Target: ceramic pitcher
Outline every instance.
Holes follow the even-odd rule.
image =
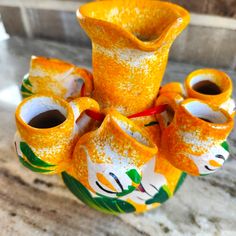
[[[168,200],[178,189],[183,182],[186,175],[171,165],[165,158],[157,152],[157,148],[145,131],[134,123],[114,110],[109,110],[104,121],[98,129],[86,134],[79,139],[73,153],[73,161],[69,170],[62,173],[63,179],[68,188],[82,201],[91,207],[103,212],[115,214],[133,212],[143,212],[156,207]]]
[[[142,166],[150,160],[157,152],[157,146],[151,141],[146,132],[137,126],[131,121],[115,110],[108,110],[104,120],[99,128],[82,136],[77,143],[73,153],[73,158],[72,173],[83,185],[92,191],[111,197],[121,196],[126,194],[135,189],[140,182],[141,178],[140,176],[139,181],[132,179],[129,173],[136,172],[141,175]],[[114,181],[119,181],[120,185],[114,184]]]
[[[116,109],[124,115],[128,115],[139,112],[153,105],[153,103],[158,93],[160,84],[165,70],[170,46],[181,31],[185,28],[189,21],[189,13],[184,9],[174,4],[156,1],[135,0],[133,1],[119,0],[117,1],[108,1],[94,2],[83,5],[77,12],[77,16],[82,27],[85,30],[92,41],[92,53],[94,84],[95,88],[93,96],[98,101],[102,108],[111,107]]]

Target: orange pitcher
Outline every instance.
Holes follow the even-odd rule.
[[[129,115],[143,110],[153,105],[153,103],[158,93],[167,62],[169,50],[174,40],[178,35],[187,25],[189,21],[189,13],[184,9],[174,4],[156,1],[136,0],[133,1],[120,0],[116,1],[108,1],[94,2],[83,5],[77,12],[77,16],[82,27],[91,39],[93,51],[92,56],[93,65],[94,87],[95,88],[93,96],[103,108],[115,108],[124,115]]]

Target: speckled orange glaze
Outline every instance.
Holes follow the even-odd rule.
[[[183,173],[182,170],[175,168],[167,159],[162,153],[159,153],[156,161],[155,168],[155,173],[159,173],[163,175],[167,180],[167,184],[171,193],[171,196],[173,196],[178,182],[181,175]]]
[[[163,113],[156,116],[158,122],[162,131],[166,128],[168,124],[166,123],[171,122],[172,122],[172,117],[171,117],[168,119],[167,120],[168,113],[167,111],[171,109],[172,111],[176,111],[179,105],[184,99],[179,93],[171,92],[165,92],[158,97],[155,103],[156,107],[157,106],[164,104],[166,104],[168,105],[167,109],[168,110]]]
[[[83,80],[85,84],[85,95],[90,96],[93,89],[93,79],[92,74],[85,69],[77,67],[75,65],[53,58],[48,58],[42,57],[32,56],[30,65],[29,76],[29,83],[23,85],[33,94],[37,94],[54,95],[63,98],[67,99],[68,97],[73,98],[79,97],[80,93],[80,90],[76,84],[79,79]],[[27,92],[22,92],[22,95],[28,96]]]
[[[171,106],[175,111],[173,120],[170,125],[166,127],[162,133],[161,142],[161,153],[164,153],[165,157],[177,168],[186,172],[193,175],[198,175],[200,174],[197,167],[193,161],[189,157],[189,155],[198,156],[200,161],[200,156],[209,151],[211,147],[220,146],[224,142],[232,130],[233,128],[233,121],[229,114],[225,111],[199,100],[191,99],[187,99],[176,106]],[[196,102],[200,103],[205,104],[213,110],[213,111],[218,112],[225,117],[225,121],[221,123],[213,123],[207,122],[193,115],[184,107],[188,104],[193,103],[191,102]],[[213,118],[209,115],[209,119]],[[208,117],[204,118],[208,119]]]
[[[169,93],[177,93],[181,95],[181,96],[185,96],[185,89],[183,85],[181,83],[177,82],[169,82],[171,83],[166,84],[160,88],[159,94],[162,95],[160,94]]]
[[[95,90],[93,96],[103,108],[107,107],[116,109],[124,115],[129,115],[143,110],[153,105],[153,103],[157,95],[164,71],[165,71],[170,46],[179,33],[185,28],[189,21],[189,13],[179,6],[169,3],[156,1],[136,0],[129,1],[121,0],[116,1],[108,1],[88,3],[82,6],[77,12],[77,16],[81,25],[91,39],[93,47],[93,70]]]
[[[76,120],[84,110],[91,109],[97,111],[99,110],[99,105],[93,99],[84,97],[73,100],[70,104],[63,100],[58,97],[38,95],[34,95],[22,101],[22,102],[17,108],[15,115],[17,128],[21,139],[29,145],[38,158],[48,163],[52,164],[56,166],[53,173],[59,173],[67,168],[71,163],[71,156],[75,142],[78,138],[76,126]],[[40,99],[42,98],[48,98],[52,100],[57,105],[64,108],[66,112],[66,120],[59,125],[51,128],[41,129],[32,127],[28,125],[22,117],[22,111],[23,107],[36,99]],[[37,107],[33,107],[31,108],[37,110]],[[30,113],[30,109],[28,112]]]
[[[233,101],[228,102],[232,92],[232,83],[228,76],[222,72],[211,69],[201,69],[190,74],[187,78],[184,87],[181,83],[173,82],[165,85],[159,90],[168,57],[169,50],[174,40],[189,22],[189,13],[184,9],[174,4],[152,0],[119,0],[89,3],[82,6],[77,12],[78,20],[92,41],[94,88],[91,74],[85,70],[59,60],[40,57],[32,57],[29,78],[24,78],[21,91],[24,96],[30,96],[35,93],[45,95],[29,97],[18,106],[16,113],[17,131],[16,149],[20,162],[26,167],[34,172],[53,173],[60,173],[66,185],[75,196],[94,209],[107,213],[115,214],[135,212],[140,213],[157,207],[173,196],[183,182],[187,173],[193,175],[206,175],[212,173],[222,166],[229,154],[226,139],[233,127],[232,116],[218,107],[232,108]],[[65,113],[66,121],[58,126],[48,129],[37,129],[29,126],[26,121],[31,113],[35,115],[41,108],[36,105],[22,109],[33,98],[47,97],[53,100],[59,110]],[[208,75],[224,91],[217,96],[199,94],[192,89],[192,78]],[[141,112],[145,114],[158,110],[155,106],[167,104],[167,110],[159,114],[127,119],[129,115]],[[85,96],[92,96],[95,100],[85,97],[70,101],[81,94],[75,83],[78,77],[85,81]],[[87,115],[80,116],[87,108],[105,114],[95,114],[92,120]],[[46,101],[41,101],[42,106],[51,107]],[[50,95],[56,94],[65,100]],[[199,99],[189,99],[191,97]]]
[[[77,143],[73,153],[73,163],[69,172],[88,188],[94,191],[90,186],[88,181],[89,181],[88,171],[91,171],[88,163],[91,162],[95,165],[104,164],[110,164],[119,169],[122,165],[127,171],[131,166],[140,171],[142,166],[146,163],[156,154],[158,150],[155,144],[151,140],[146,132],[138,127],[135,123],[131,121],[116,111],[111,109],[109,109],[104,120],[99,128],[82,136]]]
[[[159,125],[156,125],[146,126],[152,122],[157,122],[156,116],[155,115],[151,115],[151,116],[142,117],[132,118],[131,120],[142,129],[146,131],[144,132],[147,132],[149,137],[152,141],[154,143],[157,145],[157,148],[160,144],[160,129]]]

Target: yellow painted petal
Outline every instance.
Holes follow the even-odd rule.
[[[116,192],[117,191],[113,185],[105,178],[107,177],[104,177],[104,175],[100,173],[98,173],[96,174],[98,181],[99,179],[99,183],[100,182],[107,187],[112,190]]]
[[[216,167],[220,167],[223,165],[213,160],[210,160],[209,163],[211,166]]]

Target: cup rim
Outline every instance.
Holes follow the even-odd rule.
[[[72,119],[72,113],[73,113],[72,109],[68,103],[59,97],[58,96],[50,95],[51,96],[47,95],[39,94],[41,95],[33,95],[29,97],[24,99],[17,107],[15,113],[16,124],[17,123],[18,123],[23,127],[35,131],[43,133],[46,133],[50,131],[50,132],[62,127],[68,122],[71,117]],[[22,107],[27,104],[30,100],[35,99],[41,98],[44,97],[52,99],[54,101],[55,101],[67,111],[67,115],[65,121],[64,121],[60,124],[56,126],[48,128],[36,128],[32,126],[31,126],[23,120],[21,116],[20,117]]]
[[[127,121],[127,123],[131,124],[132,122],[133,127],[135,127],[147,140],[149,144],[144,144],[136,139],[137,138],[132,137],[125,132],[117,123],[115,119],[112,117],[117,116],[123,116],[120,113],[114,110],[109,113],[111,114],[109,114],[112,120],[116,125],[118,130],[119,130],[124,133],[124,134],[128,139],[133,140],[139,145],[145,147],[147,149],[154,149],[158,147],[152,141],[149,137],[150,136],[146,135],[144,131],[140,129],[140,127],[138,126],[128,118],[126,117],[123,118]]]
[[[192,95],[202,99],[207,100],[210,98],[214,98],[215,99],[219,98],[226,97],[232,93],[232,82],[229,76],[224,72],[216,69],[210,68],[202,68],[204,69],[199,69],[192,72],[186,77],[185,82],[185,86],[187,94],[188,94],[190,91]],[[193,86],[190,85],[192,80],[193,79],[197,76],[200,75],[204,75],[206,74],[210,74],[214,77],[218,77],[223,79],[221,80],[227,81],[227,85],[226,89],[219,94],[217,94],[213,95],[200,93],[193,89]]]
[[[128,118],[124,116],[114,109],[112,108],[108,109],[104,109],[105,117],[101,124],[96,130],[85,133],[84,135],[80,137],[79,142],[84,139],[85,136],[90,135],[95,136],[98,134],[95,132],[100,132],[100,130],[106,128],[105,125],[108,121],[110,119],[113,124],[115,124],[119,132],[122,132],[125,137],[137,146],[150,152],[153,153],[153,156],[157,154],[158,152],[158,148],[156,144],[151,140],[145,130],[143,130]],[[133,126],[148,140],[149,144],[147,145],[140,142],[136,139],[127,134],[117,123],[112,117],[113,116],[122,116],[126,119],[129,124],[132,123]]]
[[[212,126],[212,125],[220,127],[220,126],[224,127],[225,125],[229,125],[233,123],[233,119],[228,112],[221,108],[211,104],[211,103],[198,99],[192,98],[188,98],[181,102],[180,107],[182,107],[187,114],[193,118],[198,120],[198,121],[208,125],[208,126]],[[221,112],[225,117],[226,117],[227,121],[223,123],[212,123],[205,121],[202,119],[196,116],[195,116],[190,112],[186,109],[185,105],[191,102],[199,102],[205,104],[212,109],[212,110]]]

